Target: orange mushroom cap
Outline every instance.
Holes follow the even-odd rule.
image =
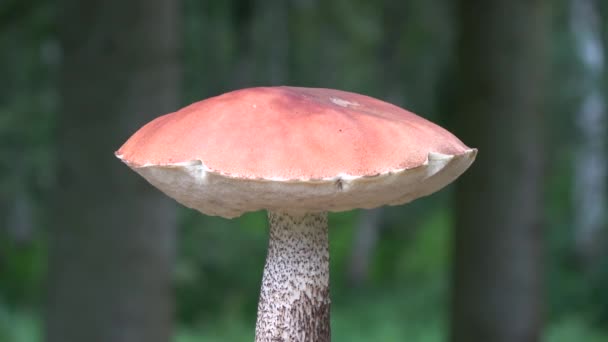
[[[153,184],[180,202],[208,214],[232,217],[248,211],[263,209],[298,211],[346,210],[357,207],[369,208],[385,204],[399,204],[438,190],[461,174],[474,160],[476,150],[469,148],[451,133],[427,120],[394,105],[363,95],[331,89],[286,87],[262,87],[238,90],[195,103],[176,112],[159,117],[141,128],[115,154]],[[441,171],[451,165],[449,172]]]

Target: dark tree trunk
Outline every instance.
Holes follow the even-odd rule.
[[[247,8],[248,13],[247,18],[234,29],[239,38],[239,55],[232,83],[235,88],[258,86],[274,86],[286,84],[288,76],[289,37],[288,33],[289,1],[268,0],[248,3],[252,6]]]
[[[608,203],[606,184],[608,172],[608,154],[606,140],[606,109],[604,85],[605,78],[604,51],[599,2],[592,0],[571,0],[571,25],[579,66],[577,90],[581,93],[579,110],[574,113],[578,131],[578,144],[573,167],[574,171],[573,194],[575,251],[583,267],[588,270],[593,269],[604,252],[603,236],[608,217],[606,210]]]
[[[349,286],[354,288],[361,287],[367,284],[370,276],[370,271],[373,255],[376,249],[378,239],[379,239],[383,208],[376,208],[374,209],[361,211],[355,230],[355,235],[353,243],[347,272],[347,276],[349,280]]]
[[[131,342],[135,341],[164,342],[170,340],[172,307],[170,279],[174,256],[175,210],[173,204],[114,157],[113,153],[137,128],[158,115],[173,110],[177,104],[179,77],[177,57],[179,2],[169,0],[133,1],[104,0],[88,1],[64,0],[59,8],[60,33],[63,55],[60,85],[61,106],[58,129],[59,145],[59,177],[54,208],[55,221],[51,232],[46,337],[47,342]]]
[[[478,160],[457,183],[455,207],[456,215],[451,323],[451,342],[528,342],[540,340],[542,321],[542,234],[541,221],[543,145],[543,98],[548,5],[546,1],[478,0],[459,0],[460,35],[458,42],[458,68],[459,76],[456,80],[459,90],[457,116],[460,126],[456,133],[470,146],[479,148]]]

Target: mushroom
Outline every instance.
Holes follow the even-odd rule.
[[[198,102],[154,120],[139,130],[116,152],[116,156],[156,187],[182,204],[206,214],[232,218],[252,211],[267,210],[269,221],[269,248],[263,275],[256,327],[256,341],[330,341],[329,255],[327,213],[386,205],[398,205],[435,192],[454,180],[466,170],[474,160],[477,150],[468,147],[446,130],[412,113],[391,104],[363,95],[331,89],[288,87],[261,87],[238,90]]]

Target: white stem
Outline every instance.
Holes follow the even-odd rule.
[[[288,341],[293,342],[330,342],[329,258],[327,213],[311,213],[296,215],[279,212],[269,212],[270,233],[269,248],[265,266],[259,303],[256,327],[256,342]]]

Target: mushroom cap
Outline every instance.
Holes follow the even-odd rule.
[[[238,90],[197,102],[175,112],[157,118],[140,129],[116,152],[116,156],[162,191],[184,205],[210,215],[236,217],[246,212],[264,209],[298,213],[305,212],[336,211],[402,204],[437,191],[455,179],[469,167],[476,155],[476,150],[469,148],[448,131],[406,110],[371,97],[333,89],[286,87],[261,87]]]

